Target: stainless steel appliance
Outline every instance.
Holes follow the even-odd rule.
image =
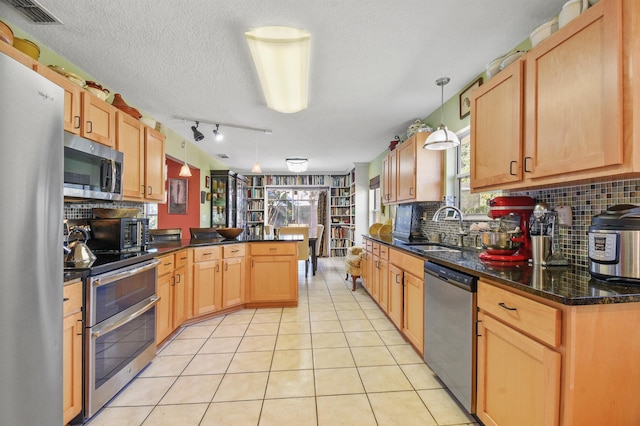
[[[468,412],[473,414],[475,405],[473,390],[476,384],[476,340],[475,325],[477,316],[476,305],[477,278],[473,276],[430,262],[425,262],[424,291],[425,302],[424,317],[424,360],[444,383]]]
[[[85,418],[90,418],[114,396],[154,358],[156,351],[155,337],[156,305],[159,299],[156,294],[156,267],[159,262],[146,253],[99,255],[91,270],[91,276],[87,279],[85,289],[85,349],[84,368],[85,372],[84,413]]]
[[[114,200],[123,200],[122,183],[122,171],[124,155],[120,152],[103,145],[64,131],[64,197]]]
[[[494,219],[500,218],[500,229],[481,232],[482,244],[485,249],[478,257],[482,260],[492,262],[511,262],[526,261],[532,257],[529,235],[529,221],[534,209],[535,202],[531,197],[521,196],[497,196],[488,201],[489,211],[488,216]],[[517,227],[520,232],[515,232]]]
[[[145,218],[112,218],[108,219],[89,219],[88,223],[91,230],[91,237],[87,242],[88,246],[93,250],[100,251],[112,251],[121,253],[124,252],[144,250],[149,243],[149,220]]]
[[[610,207],[599,215],[593,217],[589,231],[588,239],[589,271],[595,278],[610,281],[640,282],[640,206],[623,204]]]
[[[420,231],[420,214],[418,204],[401,204],[397,206],[393,232],[393,238],[403,242],[428,242],[428,238],[423,237]]]
[[[3,183],[0,207],[0,220],[3,226],[3,242],[0,246],[2,289],[0,310],[0,425],[58,425],[62,423],[62,374],[63,270],[62,259],[63,237],[63,119],[64,93],[62,89],[35,72],[0,52],[0,178]]]

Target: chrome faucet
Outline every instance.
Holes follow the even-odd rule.
[[[457,233],[458,239],[458,246],[463,248],[464,244],[464,236],[467,236],[469,233],[464,230],[463,223],[463,215],[462,211],[458,208],[454,206],[450,205],[446,205],[439,208],[434,214],[431,221],[438,222],[438,215],[441,211],[449,209],[453,209],[458,213],[459,229]]]

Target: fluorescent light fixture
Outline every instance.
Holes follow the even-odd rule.
[[[299,173],[303,172],[307,170],[308,162],[309,161],[305,158],[287,158],[286,161],[287,167],[290,172]]]
[[[268,108],[284,113],[294,113],[306,109],[308,105],[308,88],[310,45],[310,34],[305,30],[281,26],[266,26],[252,29],[244,33],[263,89]]]
[[[436,80],[436,84],[441,87],[441,123],[436,131],[431,134],[424,143],[423,148],[430,150],[443,150],[459,146],[460,142],[456,134],[448,129],[444,123],[443,112],[444,97],[443,93],[444,89],[444,85],[448,84],[450,80],[448,77],[444,77]]]

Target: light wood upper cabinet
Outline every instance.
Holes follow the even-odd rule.
[[[80,134],[81,130],[81,96],[82,90],[80,87],[61,75],[57,73],[41,63],[37,63],[35,66],[36,71],[59,86],[64,89],[64,130],[70,133],[76,134]]]
[[[383,202],[388,204],[396,202],[441,201],[444,188],[443,182],[444,164],[444,158],[441,151],[432,151],[423,149],[423,145],[430,133],[421,132],[413,135],[401,144],[383,160]]]
[[[634,80],[634,71],[631,64],[640,60],[640,45],[637,41],[639,3],[632,0],[604,0],[597,3],[527,53],[522,60],[524,66],[513,64],[473,92],[471,126],[471,187],[474,192],[495,189],[531,188],[626,175],[635,176],[640,175],[640,150],[635,142],[640,125],[640,87]],[[518,112],[522,104],[522,115]]]
[[[145,187],[145,199],[157,201],[161,202],[164,201],[165,181],[165,138],[163,134],[155,130],[145,126],[144,130],[145,138],[145,160],[144,165]]]
[[[607,0],[595,5],[548,40],[529,53],[526,62],[526,145],[525,170],[528,178],[534,179],[622,164],[623,157],[622,116],[622,79],[621,4],[620,0]]]
[[[473,91],[471,113],[471,179],[472,190],[480,190],[493,187],[507,183],[518,182],[522,180],[523,140],[524,61],[518,60],[502,71],[486,83]]]
[[[0,44],[0,51],[31,69],[35,69],[38,62],[31,57],[19,50],[15,48],[11,45],[3,41]]]
[[[81,136],[99,143],[115,148],[115,131],[116,113],[117,109],[99,98],[83,90],[81,94],[82,104],[82,111]]]
[[[138,200],[144,198],[145,190],[144,172],[145,156],[145,148],[144,125],[126,113],[119,111],[116,114],[116,126],[117,142],[116,149],[124,153],[123,180],[123,194],[125,198]]]

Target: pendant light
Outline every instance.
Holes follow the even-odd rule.
[[[252,173],[262,173],[262,170],[260,165],[258,161],[258,149],[257,138],[255,134],[254,133],[255,147],[255,162],[251,170]]]
[[[183,140],[182,145],[184,149],[184,163],[179,172],[179,176],[182,177],[190,177],[193,175],[192,174],[188,165],[186,161],[187,159],[186,140]],[[186,134],[186,120],[184,120],[184,128]],[[195,131],[194,134],[195,136]]]
[[[444,85],[448,84],[451,79],[447,77],[443,77],[436,80],[436,84],[441,87],[441,123],[436,131],[431,134],[424,143],[423,148],[430,150],[443,150],[459,146],[460,142],[456,134],[448,129],[444,123],[444,114],[443,110],[444,102]]]

